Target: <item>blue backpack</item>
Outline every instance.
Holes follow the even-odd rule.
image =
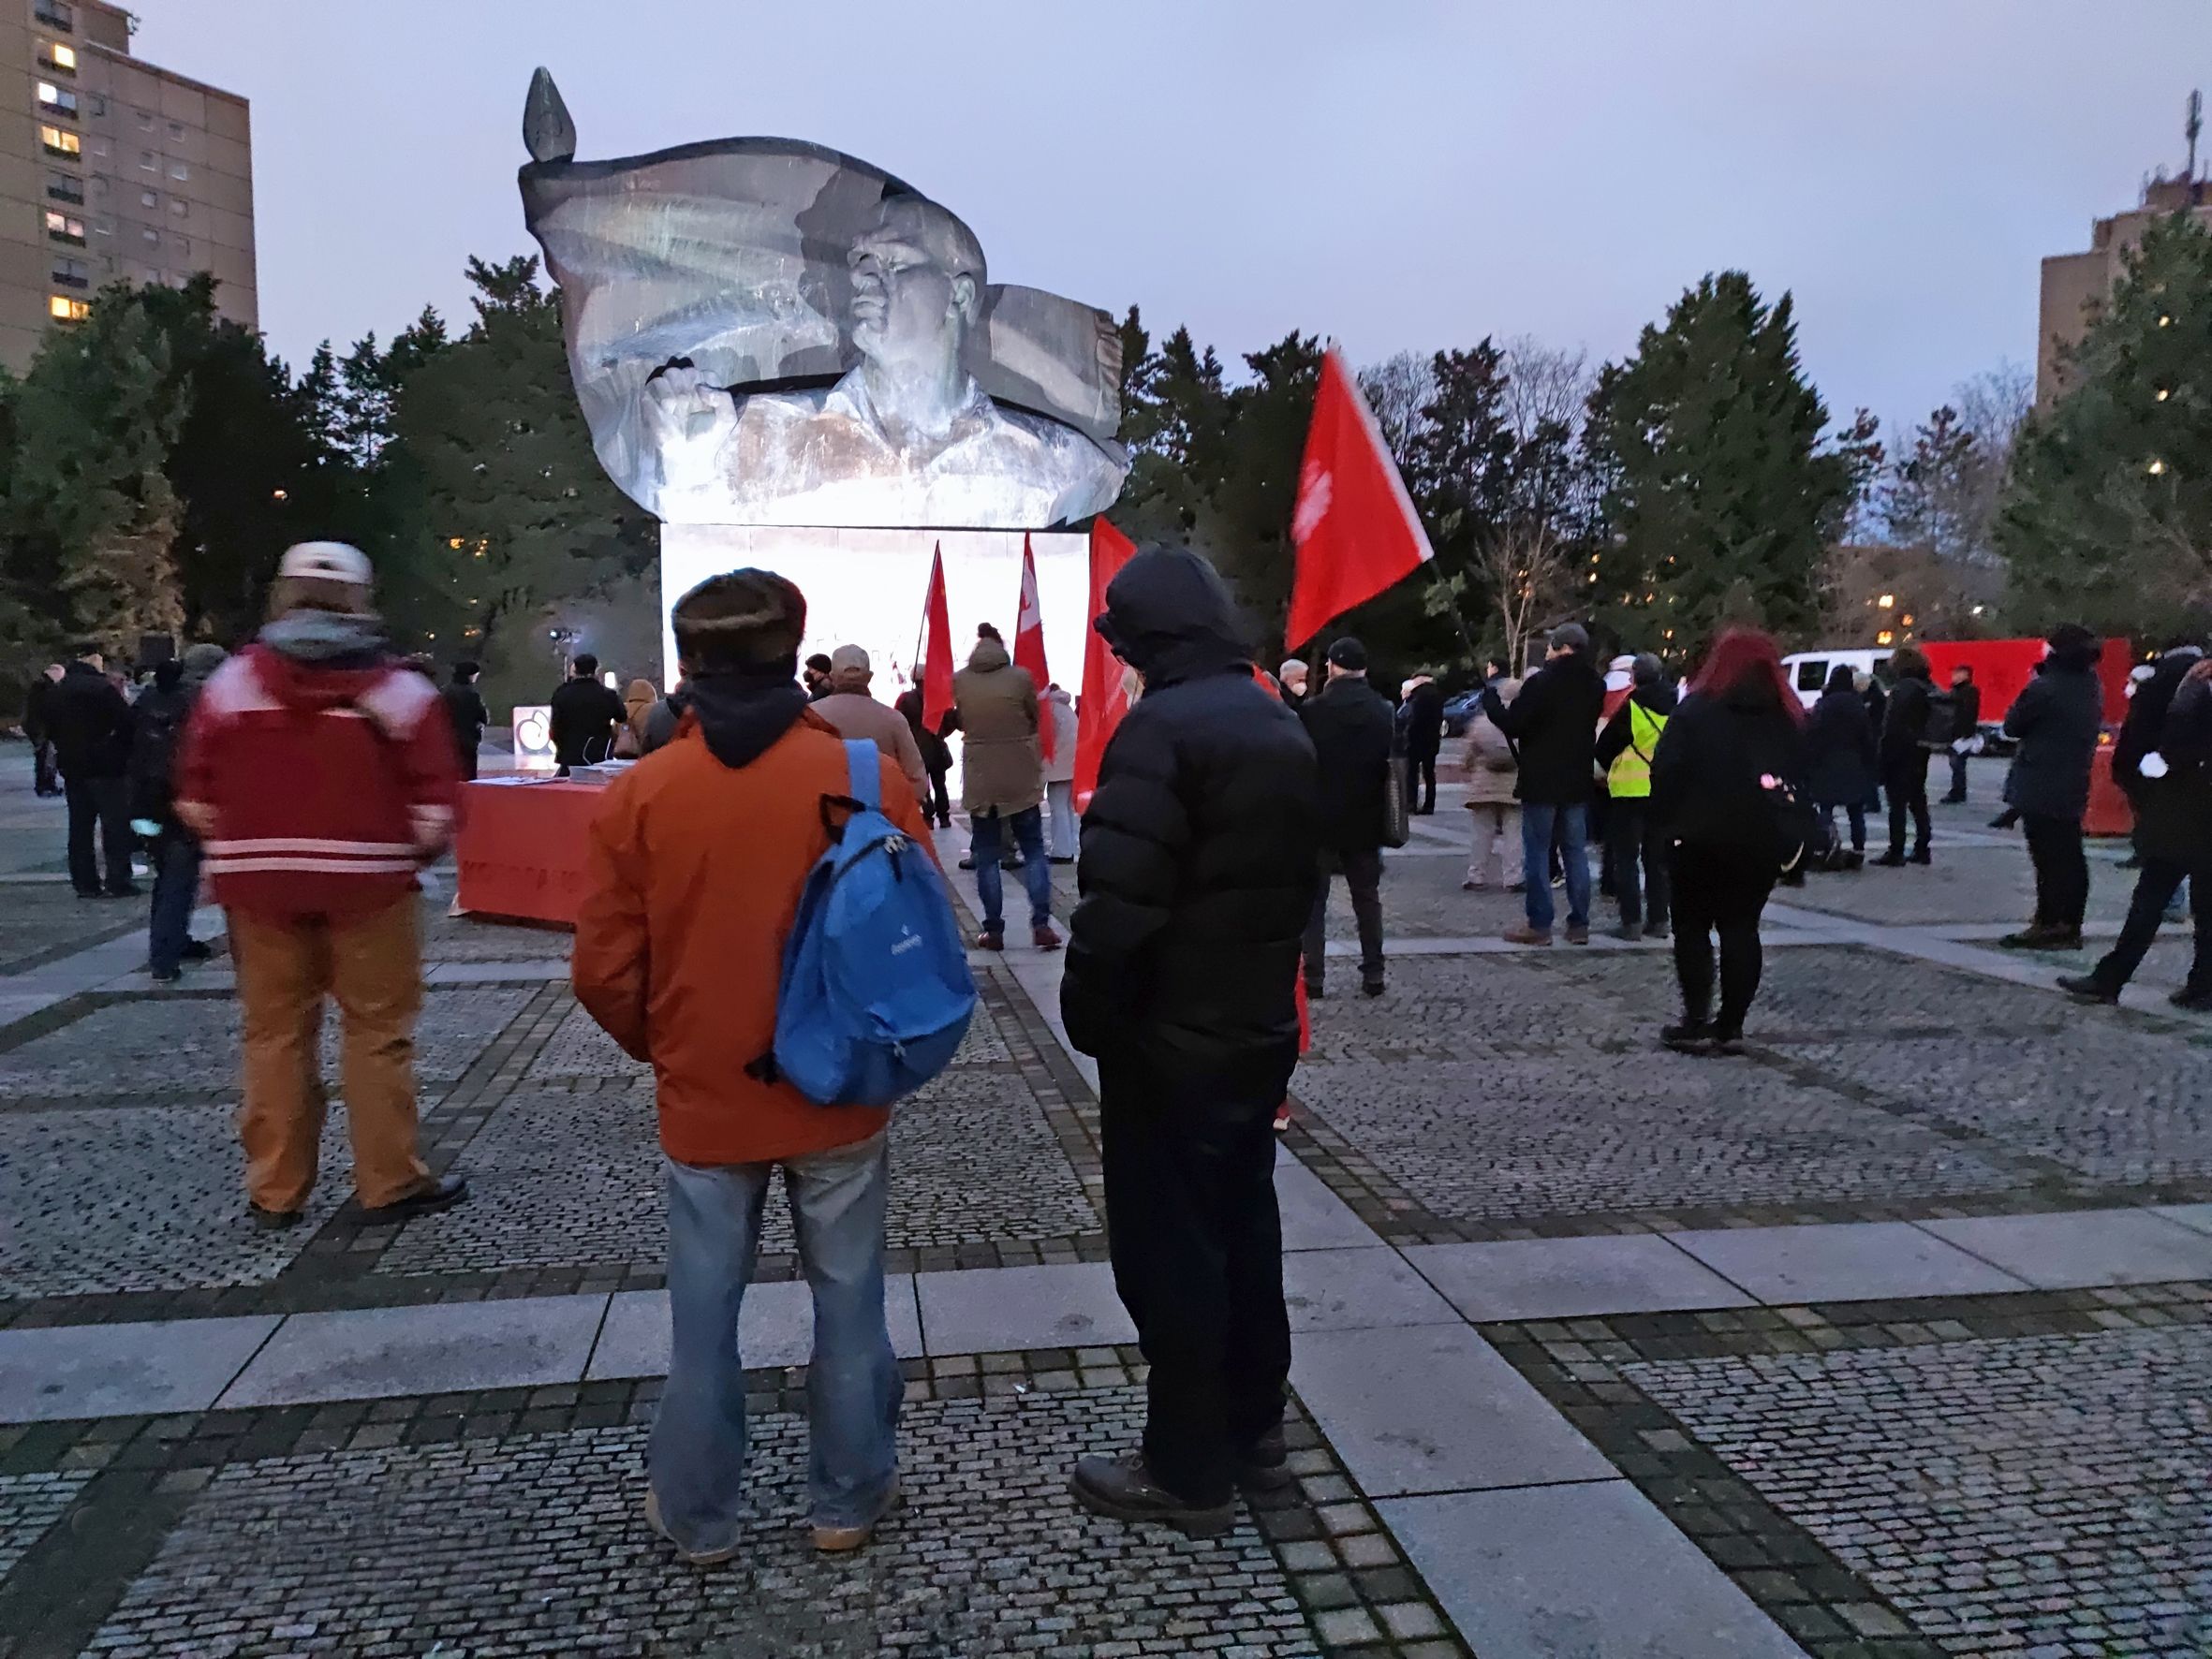
[[[947,888],[934,858],[883,815],[879,789],[879,752],[872,741],[846,742],[851,797],[825,797],[821,807],[833,842],[810,872],[785,949],[774,1050],[760,1065],[820,1105],[888,1106],[935,1077],[951,1062],[969,1025],[978,999]],[[833,807],[849,813],[841,828],[830,820]]]

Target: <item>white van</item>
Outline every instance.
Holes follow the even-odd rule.
[[[1823,690],[1834,668],[1839,664],[1849,666],[1854,673],[1872,673],[1887,663],[1892,653],[1887,648],[1842,648],[1792,653],[1782,658],[1782,666],[1804,708],[1811,709]]]

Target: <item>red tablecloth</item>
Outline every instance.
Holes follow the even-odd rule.
[[[582,903],[587,830],[604,791],[600,786],[551,781],[523,785],[479,782],[464,785],[456,846],[459,907],[466,912],[573,925]]]

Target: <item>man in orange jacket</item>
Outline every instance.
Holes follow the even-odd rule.
[[[735,1555],[742,1526],[746,1410],[736,1329],[773,1173],[781,1165],[814,1309],[815,1347],[809,1376],[814,1543],[829,1553],[862,1547],[896,1496],[895,1424],[904,1388],[885,1321],[886,1110],[814,1105],[785,1082],[761,1080],[747,1069],[772,1050],[784,947],[809,870],[830,844],[821,802],[848,794],[847,752],[838,732],[811,710],[796,677],[806,608],[798,588],[774,573],[746,569],[710,579],[680,599],[671,618],[687,698],[678,736],[612,785],[591,830],[587,895],[579,919],[571,971],[578,999],[627,1053],[655,1066],[669,1206],[671,1362],[648,1448],[648,1518],[687,1562],[709,1565]],[[920,845],[930,845],[925,825],[894,761],[881,759],[884,812]]]

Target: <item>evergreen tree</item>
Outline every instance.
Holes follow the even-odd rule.
[[[2163,635],[2182,624],[2201,629],[2212,616],[2212,231],[2180,213],[2152,225],[2072,358],[2069,390],[2053,407],[2031,417],[2020,435],[1998,522],[1997,546],[2007,563],[2014,623],[2036,630],[2072,620],[2110,632]]]
[[[1593,593],[1600,620],[1617,631],[1627,646],[1680,653],[1694,651],[1724,623],[1747,620],[1792,635],[1814,624],[1823,541],[1837,529],[1853,495],[1852,460],[1821,442],[1828,412],[1801,370],[1790,296],[1768,307],[1742,272],[1709,275],[1674,303],[1663,327],[1646,326],[1634,357],[1603,369],[1590,406],[1586,443],[1605,487]]]

